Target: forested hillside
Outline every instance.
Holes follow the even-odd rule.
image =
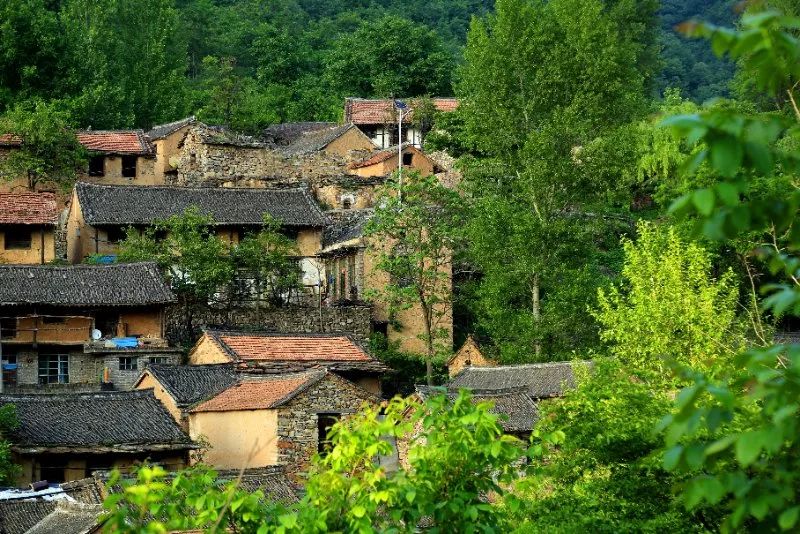
[[[241,130],[255,130],[271,123],[302,120],[338,120],[343,96],[452,95],[470,18],[483,15],[493,9],[493,0],[356,0],[352,1],[292,0],[259,1],[254,0],[7,0],[0,5],[0,111],[29,98],[56,99],[80,127],[105,128],[145,127],[195,113],[210,123],[224,123]],[[674,25],[694,15],[725,23],[733,21],[732,0],[662,1],[663,71],[657,78],[654,90],[680,86],[686,96],[699,100],[726,93],[733,67],[714,58],[706,42],[689,42],[672,31]]]

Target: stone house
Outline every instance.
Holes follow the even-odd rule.
[[[378,148],[387,148],[398,143],[398,114],[393,99],[368,99],[351,97],[345,99],[344,114],[344,121],[355,125],[370,138]],[[400,99],[409,104],[411,109],[403,114],[403,137],[402,142],[409,143],[418,148],[422,147],[422,133],[413,122],[413,109],[418,103],[413,99]],[[443,112],[454,111],[458,106],[458,100],[454,98],[432,98],[433,107],[438,111]]]
[[[197,448],[150,391],[122,391],[39,395],[0,395],[0,405],[14,404],[20,425],[10,436],[13,460],[23,468],[18,482],[24,485],[35,481],[62,482],[86,478],[93,471],[101,469],[124,468],[145,460],[160,464],[169,470],[181,469],[188,464],[188,452]]]
[[[375,152],[364,159],[350,163],[347,167],[351,173],[364,178],[387,177],[398,169],[398,159],[402,153],[402,166],[404,171],[415,171],[424,176],[428,176],[441,170],[434,161],[419,149],[409,143],[401,148],[395,145]]]
[[[352,210],[348,212],[340,212],[337,221],[326,228],[323,241],[323,248],[319,255],[325,266],[326,279],[325,294],[325,305],[338,306],[364,299],[372,293],[385,287],[389,280],[388,275],[377,267],[381,252],[387,245],[374,242],[364,235],[364,230],[372,214],[373,210]],[[421,311],[418,305],[396,312],[395,316],[390,318],[387,303],[375,297],[372,301],[372,313],[373,329],[385,335],[390,342],[398,341],[402,350],[420,354],[425,352],[425,345],[420,337],[425,330]],[[442,340],[448,347],[452,347],[452,316],[447,312],[440,322],[439,327],[444,328],[447,333],[446,339]]]
[[[19,192],[21,193],[0,193],[0,254],[0,263],[11,264],[43,264],[54,260],[56,256],[56,233],[59,215],[55,195],[51,193]]]
[[[168,186],[147,187],[133,186],[111,186],[79,183],[75,186],[66,221],[67,261],[77,263],[92,255],[115,256],[118,251],[118,243],[123,240],[127,227],[134,227],[140,231],[174,215],[179,215],[191,207],[195,207],[203,214],[213,217],[215,231],[220,238],[234,244],[250,232],[257,232],[263,225],[263,214],[268,214],[281,222],[283,232],[294,239],[306,285],[317,285],[321,267],[314,257],[320,250],[322,231],[327,219],[306,189],[201,188]]]
[[[98,389],[102,380],[124,388],[133,383],[141,368],[150,362],[173,363],[180,360],[179,350],[168,348],[164,338],[165,330],[164,309],[176,300],[154,263],[133,263],[106,266],[84,265],[66,266],[44,265],[26,266],[0,265],[0,341],[2,349],[3,385],[6,391],[31,391],[75,389]]]
[[[89,155],[88,169],[82,180],[106,184],[156,185],[164,182],[163,172],[158,172],[156,168],[156,156],[154,148],[149,139],[142,130],[88,131],[76,132],[78,140],[86,149]]]
[[[306,470],[313,455],[326,450],[328,429],[337,421],[360,410],[363,405],[378,403],[377,397],[352,383],[323,368],[300,373],[254,376],[243,375],[238,382],[191,409],[189,415],[190,436],[194,439],[207,443],[209,448],[204,455],[205,463],[222,468],[258,467],[275,464],[285,464],[288,473],[298,475]]]
[[[318,367],[324,368],[354,383],[374,395],[379,396],[381,392],[381,377],[390,370],[386,365],[372,357],[351,335],[342,333],[318,334],[291,334],[267,332],[226,331],[207,329],[190,351],[188,357],[190,365],[235,363],[242,370],[252,373],[271,374],[302,371]]]
[[[167,183],[167,178],[177,174],[177,166],[180,150],[180,146],[188,132],[197,122],[194,115],[180,120],[164,124],[154,126],[145,134],[154,148],[156,175],[161,177],[158,186]]]
[[[497,362],[484,356],[478,344],[472,335],[469,335],[460,349],[450,357],[446,364],[448,369],[449,376],[453,377],[465,368],[472,366],[481,367],[498,366]]]

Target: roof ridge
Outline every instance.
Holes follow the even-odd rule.
[[[291,187],[259,188],[242,186],[230,187],[202,186],[155,185],[127,184],[107,184],[79,181],[74,186],[85,189],[89,188],[118,189],[166,190],[183,191],[238,191],[261,192],[290,192],[294,191],[301,192],[307,192],[309,188],[301,186]]]
[[[0,264],[0,269],[14,269],[25,270],[29,269],[46,270],[99,270],[122,269],[127,269],[136,266],[148,266],[157,267],[157,263],[153,261],[138,261],[134,262],[130,262],[106,264],[72,264],[68,265],[46,264]]]

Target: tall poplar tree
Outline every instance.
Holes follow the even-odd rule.
[[[647,110],[647,94],[657,64],[655,33],[656,0],[585,1],[573,0],[499,0],[494,14],[471,24],[459,88],[467,144],[478,157],[467,166],[466,183],[474,201],[470,229],[473,260],[483,274],[475,305],[480,327],[495,340],[505,360],[550,359],[596,341],[596,328],[585,316],[586,304],[604,278],[618,270],[618,235],[631,230],[629,188],[621,180],[623,166],[632,160],[629,124]]]

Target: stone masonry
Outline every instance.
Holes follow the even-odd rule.
[[[364,403],[376,404],[378,399],[354,384],[329,373],[325,378],[279,409],[277,434],[278,440],[278,463],[287,465],[292,475],[297,476],[306,470],[312,457],[318,450],[318,424],[320,414],[333,414],[344,417],[358,412]]]

